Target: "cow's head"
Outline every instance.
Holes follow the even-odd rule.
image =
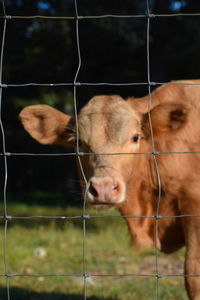
[[[148,114],[141,115],[132,109],[128,102],[124,101],[120,96],[96,96],[90,100],[88,104],[82,109],[78,116],[79,142],[81,152],[88,154],[81,156],[82,165],[88,182],[87,191],[87,196],[89,204],[108,206],[121,203],[126,199],[127,187],[131,180],[132,181],[136,172],[139,161],[139,155],[134,155],[134,153],[143,152],[145,143],[151,145],[151,137],[149,125],[149,118]],[[37,105],[26,107],[20,114],[21,120],[25,128],[30,134],[34,138],[41,143],[46,144],[58,144],[66,146],[76,142],[76,128],[74,119],[47,105]],[[186,120],[187,112],[187,107],[182,104],[165,103],[157,106],[151,112],[151,117],[154,135],[155,139],[163,136],[167,133],[176,131],[183,126]],[[82,175],[79,171],[82,181]]]

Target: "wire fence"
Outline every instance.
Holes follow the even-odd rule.
[[[149,52],[151,20],[154,18],[185,17],[186,16],[199,17],[200,13],[185,13],[163,14],[152,14],[149,5],[149,1],[146,0],[146,13],[139,15],[135,14],[127,15],[114,15],[110,14],[91,16],[85,16],[79,15],[78,4],[77,0],[74,0],[75,16],[44,16],[40,15],[26,16],[7,15],[6,6],[3,0],[1,1],[3,12],[3,31],[0,62],[0,126],[2,137],[2,153],[0,153],[4,160],[4,178],[3,191],[4,215],[0,217],[4,222],[4,260],[5,274],[0,274],[0,277],[5,277],[7,281],[7,299],[10,300],[10,278],[23,276],[34,277],[51,277],[55,276],[76,277],[84,278],[84,293],[83,298],[87,300],[87,279],[90,277],[125,277],[129,276],[136,277],[152,277],[157,279],[157,290],[156,299],[160,300],[160,278],[167,277],[188,277],[192,276],[196,277],[200,277],[200,275],[187,275],[161,274],[159,270],[158,245],[158,232],[159,220],[163,218],[174,218],[199,217],[200,215],[196,214],[186,214],[170,216],[163,216],[159,215],[159,210],[161,199],[161,183],[157,159],[157,155],[174,154],[189,154],[200,153],[200,151],[176,152],[160,152],[156,151],[151,120],[151,91],[154,86],[163,84],[192,85],[200,85],[200,83],[192,83],[178,82],[174,83],[162,82],[152,82],[150,74],[150,50]],[[103,216],[94,216],[86,214],[86,199],[88,183],[85,174],[81,161],[81,156],[86,155],[95,155],[90,153],[84,153],[79,151],[79,136],[77,104],[77,89],[81,86],[142,86],[148,86],[149,99],[148,114],[150,127],[152,148],[152,152],[136,153],[130,153],[133,155],[152,155],[157,176],[159,190],[156,209],[156,215],[148,216],[120,216],[112,214],[108,214]],[[28,87],[31,86],[45,87],[66,86],[73,86],[74,111],[76,123],[76,132],[77,138],[76,151],[71,153],[15,153],[7,152],[6,145],[6,140],[4,128],[2,121],[2,94],[5,88],[15,88]],[[78,63],[76,73],[73,82],[53,83],[32,83],[28,82],[16,84],[8,84],[2,81],[4,52],[7,22],[15,21],[15,19],[73,19],[76,23],[76,41],[78,57]],[[18,217],[7,215],[7,181],[8,177],[7,158],[10,156],[76,156],[78,160],[83,178],[85,183],[85,188],[82,215],[74,216],[38,216]],[[82,64],[82,60],[80,47],[79,30],[79,24],[84,19],[102,19],[105,18],[140,18],[147,22],[146,35],[146,50],[147,72],[147,82],[128,82],[124,83],[110,82],[80,82],[77,80]],[[36,219],[59,219],[63,220],[70,219],[82,219],[83,233],[83,272],[80,274],[14,274],[8,272],[6,251],[7,241],[7,231],[8,223],[12,220],[18,220]],[[85,241],[86,241],[86,221],[93,218],[151,218],[155,219],[156,226],[156,253],[155,258],[156,274],[87,274]],[[131,155],[129,153],[94,153],[97,155]]]

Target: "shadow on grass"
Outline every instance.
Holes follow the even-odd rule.
[[[81,231],[83,228],[83,219],[81,216],[80,218],[74,219],[64,220],[66,219],[42,218],[20,219],[12,219],[8,221],[8,229],[9,229],[15,226],[30,228],[29,229],[42,227],[48,230],[48,228],[53,228],[57,229],[61,231],[65,231],[68,225],[72,224],[74,228],[79,228]],[[120,218],[113,218],[107,217],[105,218],[92,218],[87,220],[86,227],[87,231],[94,232],[102,231],[102,230],[107,228],[109,226],[121,226],[121,222],[125,223],[124,222],[124,219]],[[0,219],[0,225],[4,226],[5,221],[2,217],[2,219]],[[80,217],[81,215],[81,211],[79,215]],[[14,216],[18,216],[15,213]]]
[[[23,227],[33,228],[41,226],[47,228],[50,226],[56,228],[60,230],[65,230],[67,225],[71,223],[74,227],[79,228],[82,230],[83,226],[83,220],[82,216],[83,212],[83,206],[71,206],[69,205],[62,209],[55,200],[54,206],[44,205],[43,206],[36,204],[31,203],[27,205],[22,202],[16,200],[15,202],[11,201],[7,201],[7,214],[14,218],[9,219],[8,226],[10,228],[16,225]],[[125,220],[120,219],[112,218],[106,217],[106,215],[117,214],[115,210],[104,211],[92,210],[88,205],[86,208],[86,214],[90,215],[99,216],[105,216],[105,218],[89,218],[87,221],[87,230],[92,231],[97,231],[112,225],[113,226],[120,222]],[[0,214],[3,218],[4,212],[4,207],[3,203],[0,203]],[[1,217],[0,222],[2,225],[5,220]],[[64,216],[69,217],[69,219],[59,218],[59,217]]]
[[[84,295],[70,294],[66,294],[56,293],[52,292],[52,293],[39,292],[35,292],[24,289],[16,288],[10,288],[9,290],[11,299],[20,300],[82,300],[84,299]],[[119,300],[119,298],[106,298],[102,297],[100,298],[95,296],[87,297],[88,300]],[[0,288],[0,299],[2,300],[7,299],[7,289],[5,288]]]

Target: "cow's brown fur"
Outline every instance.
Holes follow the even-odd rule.
[[[175,82],[157,88],[151,95],[151,108],[150,115],[148,114],[149,96],[141,98],[128,98],[126,102],[120,96],[96,96],[82,109],[79,115],[79,127],[80,147],[82,151],[95,153],[81,158],[86,176],[90,184],[88,188],[88,198],[92,205],[100,204],[105,207],[112,205],[117,206],[123,216],[156,216],[156,210],[158,206],[158,195],[159,191],[158,176],[155,166],[155,157],[157,163],[161,184],[161,198],[158,213],[165,218],[159,218],[158,223],[157,245],[160,250],[166,253],[171,253],[186,244],[185,275],[200,275],[200,217],[171,217],[192,214],[200,214],[200,192],[199,188],[200,178],[200,154],[177,153],[171,154],[167,152],[179,152],[200,151],[200,145],[199,121],[200,115],[200,86],[195,84],[200,83],[200,79],[194,81],[180,81],[185,84]],[[21,112],[20,117],[27,131],[40,142],[50,144],[54,143],[66,145],[73,139],[73,119],[47,106],[38,105],[26,108]],[[126,218],[133,242],[142,248],[151,246],[156,244],[156,226],[155,218]],[[200,279],[191,276],[186,278],[186,285],[189,297],[193,300],[200,300]],[[152,152],[152,135],[149,119],[151,120],[155,147],[155,151],[165,152],[154,157],[150,154],[142,154],[130,155],[136,153]],[[133,136],[139,136],[138,142],[133,140]],[[98,188],[103,196],[97,196]],[[108,155],[113,152],[116,155]],[[119,153],[126,153],[124,156]]]

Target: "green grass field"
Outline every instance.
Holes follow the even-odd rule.
[[[32,220],[12,220],[8,222],[6,245],[6,257],[8,273],[13,274],[23,274],[28,276],[14,276],[9,278],[10,299],[22,300],[26,299],[35,300],[59,300],[64,299],[79,300],[84,299],[84,282],[82,276],[44,276],[49,275],[64,274],[79,275],[83,274],[83,219],[66,220],[44,219]],[[141,276],[147,274],[155,274],[155,249],[140,253],[131,246],[126,224],[124,220],[119,218],[86,219],[85,260],[86,272],[93,275],[87,279],[86,289],[87,299],[94,300],[124,300],[157,299],[157,278]],[[32,206],[27,206],[23,204],[13,204],[8,207],[8,214],[14,216],[47,215],[51,216],[60,215],[73,216],[82,214],[81,208],[70,207],[63,209],[58,207]],[[184,281],[182,277],[164,277],[159,280],[159,299],[166,300],[180,300],[187,299],[184,287]],[[184,249],[169,256],[159,253],[159,267],[160,273],[169,274],[183,274]],[[4,255],[3,247],[4,243],[4,221],[1,222],[0,274],[5,274]],[[7,299],[7,280],[5,276],[0,276],[0,300]],[[86,212],[93,215],[99,215],[99,212],[90,210]],[[133,276],[129,274],[140,274],[140,276]],[[119,276],[102,276],[112,274]],[[119,212],[112,211],[116,216]],[[103,215],[111,213],[105,211]],[[33,277],[30,275],[38,275]]]

